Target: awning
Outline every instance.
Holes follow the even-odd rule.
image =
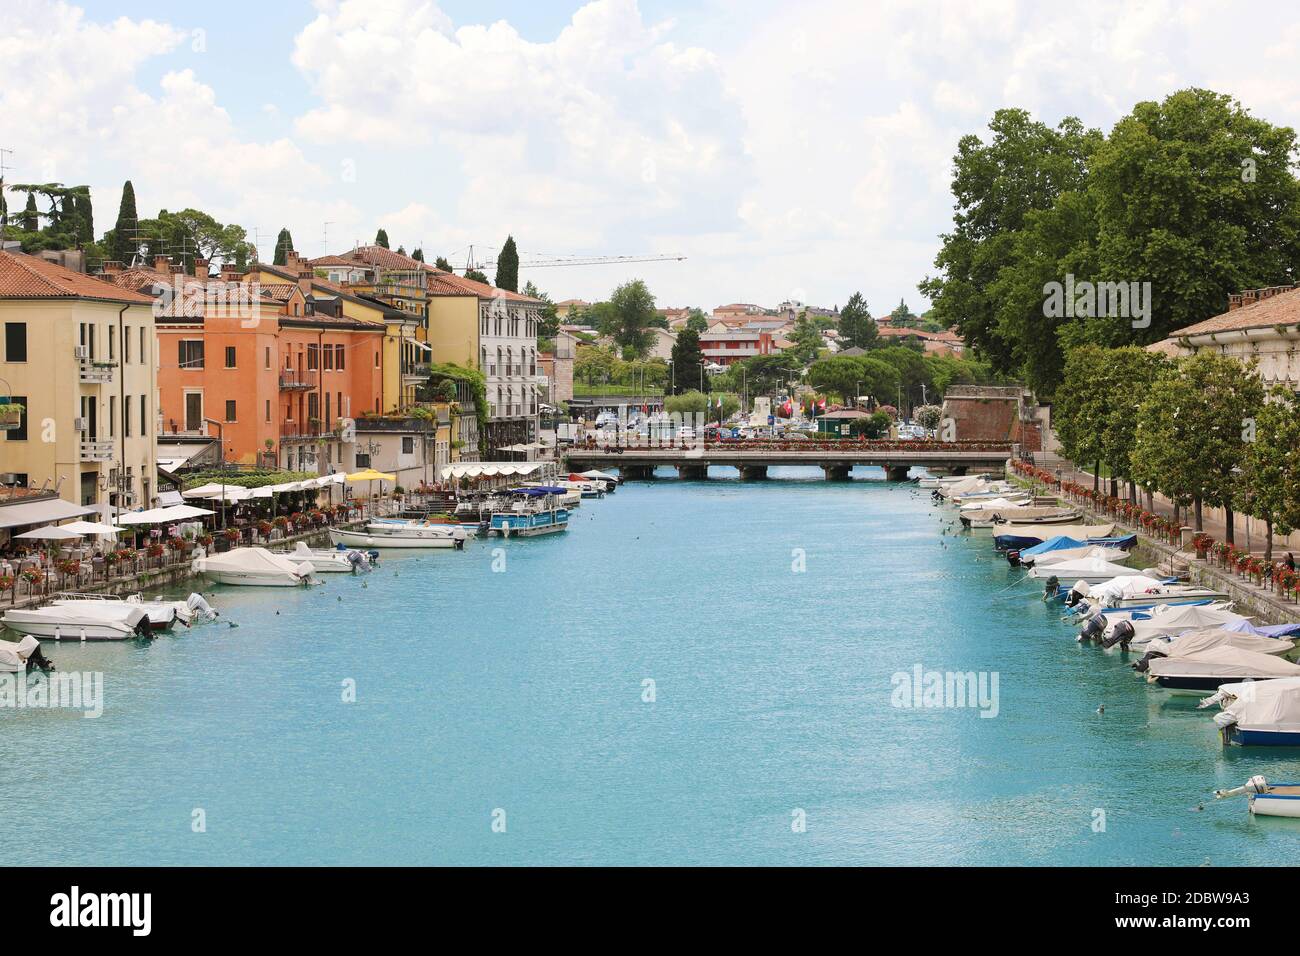
[[[157,496],[160,506],[168,507],[180,505],[184,503],[182,494],[178,491],[160,491]]]
[[[74,505],[61,499],[47,499],[47,500],[0,506],[0,528],[7,528],[46,524],[70,518],[99,514],[99,508]]]
[[[451,478],[473,477],[528,476],[552,463],[545,462],[475,462],[473,463],[459,463],[446,466],[440,470],[440,477],[444,480]]]

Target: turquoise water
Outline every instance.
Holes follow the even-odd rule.
[[[62,671],[103,670],[105,713],[92,721],[68,712],[1,710],[0,840],[5,864],[650,863],[857,864],[1271,864],[1295,860],[1300,821],[1251,820],[1244,801],[1212,803],[1209,793],[1255,774],[1300,779],[1300,754],[1222,749],[1207,714],[1142,684],[1117,655],[1074,644],[1073,633],[992,551],[988,537],[941,536],[950,515],[933,508],[926,492],[884,482],[879,470],[862,468],[847,485],[822,482],[819,471],[773,470],[774,481],[640,482],[578,509],[568,534],[531,540],[472,542],[464,553],[390,554],[369,578],[334,577],[314,591],[210,588],[210,601],[239,626],[209,625],[143,644],[46,647]],[[924,670],[998,672],[998,716],[983,719],[976,708],[904,709],[891,706],[892,674]],[[356,702],[343,703],[343,681],[355,680]],[[1094,832],[1095,809],[1105,810],[1105,832]],[[196,809],[203,812],[207,832],[192,832]]]

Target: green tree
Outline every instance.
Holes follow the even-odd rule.
[[[1112,398],[1107,377],[1107,350],[1094,346],[1084,346],[1071,352],[1065,364],[1062,383],[1057,390],[1053,408],[1052,424],[1065,456],[1082,467],[1092,467],[1094,472],[1094,490],[1099,490],[1101,462],[1106,452],[1104,431]]]
[[[898,326],[904,326],[912,316],[911,310],[906,304],[904,299],[900,298],[900,304],[890,314],[892,324]]]
[[[858,292],[854,292],[839,315],[839,330],[841,334],[841,340],[848,347],[871,349],[880,344],[877,323],[871,315],[864,297]]]
[[[287,227],[282,227],[277,236],[274,254],[273,265],[278,266],[284,266],[287,262],[287,253],[295,249],[290,231]]]
[[[482,271],[474,269],[467,268],[464,274],[465,278],[479,282],[485,285],[491,285],[487,277]]]
[[[805,311],[799,317],[791,334],[792,347],[787,350],[801,366],[806,366],[815,361],[824,344],[821,330],[815,321],[810,320]]]
[[[734,393],[718,393],[708,394],[692,389],[665,399],[665,412],[681,414],[704,414],[712,421],[729,418],[740,409],[740,400]]]
[[[934,317],[945,327],[954,327],[998,372],[1017,373],[1024,361],[1018,351],[1018,328],[1008,328],[998,309],[1003,304],[993,286],[1004,268],[1014,265],[1025,248],[1017,246],[1017,235],[1028,226],[1031,212],[1051,210],[1064,192],[1081,190],[1086,183],[1087,159],[1102,141],[1100,132],[1086,129],[1076,118],[1067,118],[1053,128],[1032,119],[1024,109],[997,110],[988,127],[992,135],[987,144],[974,134],[961,137],[955,158],[952,191],[956,201],[953,231],[942,236],[942,246],[934,262],[940,274],[923,280],[919,289],[932,300]],[[1018,300],[1017,305],[1027,317],[1043,313],[1041,288],[1035,306]]]
[[[625,357],[640,357],[645,355],[652,342],[652,334],[648,331],[655,316],[655,300],[643,280],[637,279],[618,286],[611,295],[609,302],[613,318],[612,336],[616,344],[622,348]]]
[[[388,235],[385,229],[379,227],[374,242],[375,245],[386,249],[390,248]]]
[[[422,248],[418,247],[411,252],[411,258],[420,262],[425,262]]]
[[[689,313],[685,326],[685,328],[689,329],[698,333],[706,332],[708,328],[708,318],[704,312],[697,308],[692,308]]]
[[[446,258],[440,255],[436,257],[434,266],[437,270],[450,273],[454,271]]]
[[[203,211],[188,208],[174,213],[162,209],[156,218],[141,220],[140,231],[147,239],[148,255],[169,254],[182,263],[187,270],[192,270],[194,257],[201,257],[209,261],[216,259],[235,262],[242,256],[246,257],[252,250],[243,227],[233,224],[222,224]]]
[[[1247,422],[1256,416],[1263,401],[1263,387],[1252,364],[1246,367],[1236,360],[1204,351],[1170,364],[1157,376],[1139,410],[1131,463],[1137,482],[1160,491],[1175,502],[1194,504],[1196,531],[1203,531],[1202,506],[1206,503],[1226,509],[1227,541],[1233,541],[1234,470],[1246,455]]]
[[[1118,482],[1125,479],[1129,484],[1130,499],[1136,502],[1136,492],[1132,462],[1132,455],[1140,406],[1167,361],[1161,356],[1134,345],[1106,351],[1101,372],[1101,385],[1106,395],[1097,403],[1101,434],[1101,457],[1110,475],[1110,495],[1119,496]]]
[[[913,417],[916,423],[930,432],[934,432],[939,426],[942,419],[942,406],[927,404],[914,408]]]
[[[39,228],[39,213],[34,192],[28,192],[23,214],[22,213],[21,226],[22,230],[26,232],[37,232]]]
[[[1300,525],[1300,403],[1291,390],[1278,386],[1270,391],[1268,399],[1247,426],[1247,443],[1237,479],[1236,497],[1243,512],[1266,523],[1264,561],[1272,563],[1272,534],[1288,535]]]
[[[888,404],[897,393],[899,382],[898,372],[893,366],[872,356],[853,357],[847,356],[831,356],[814,362],[808,369],[807,380],[815,389],[838,396],[844,404],[853,404],[858,396],[869,395],[879,403]]]
[[[539,338],[553,339],[558,334],[560,322],[555,305],[547,294],[538,290],[533,281],[528,281],[524,286],[523,294],[539,300],[545,304],[539,314],[538,331]]]
[[[693,389],[708,391],[710,387],[708,377],[704,370],[704,357],[700,346],[699,335],[694,329],[684,328],[678,334],[671,353],[672,368],[670,380],[674,394],[682,394]]]
[[[133,184],[128,179],[124,184],[117,217],[113,230],[113,241],[110,254],[112,259],[119,261],[126,265],[131,265],[137,250],[136,232],[139,223]]]
[[[579,344],[576,349],[574,372],[578,380],[585,380],[590,387],[612,379],[617,358],[612,349],[603,346]]]
[[[495,285],[499,288],[511,291],[518,291],[518,281],[519,259],[515,242],[513,236],[509,235],[497,258],[496,268]]]

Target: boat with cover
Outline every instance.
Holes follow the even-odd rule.
[[[314,549],[307,546],[305,542],[299,541],[293,550],[272,551],[275,555],[285,558],[296,564],[309,564],[315,573],[357,573],[371,570],[372,558],[370,554],[354,549],[343,548],[327,549]]]
[[[1216,647],[1226,646],[1261,654],[1284,657],[1294,651],[1295,643],[1289,639],[1266,637],[1220,627],[1209,627],[1186,632],[1172,638],[1162,637],[1151,640],[1146,645],[1146,654],[1131,666],[1140,673],[1146,672],[1152,662],[1158,659],[1188,657]]]
[[[1213,795],[1218,799],[1244,795],[1248,796],[1248,807],[1251,814],[1296,818],[1300,816],[1300,784],[1294,783],[1270,784],[1264,776],[1258,775],[1252,777],[1242,786],[1237,788],[1216,790]]]
[[[239,586],[288,587],[305,586],[316,582],[311,565],[305,562],[297,562],[260,547],[246,547],[194,559],[191,569],[217,583]]]
[[[0,673],[23,673],[35,670],[53,670],[53,664],[41,653],[39,641],[31,635],[24,635],[18,642],[0,640]]]
[[[1029,577],[1037,579],[1055,578],[1061,586],[1071,586],[1080,581],[1091,583],[1102,583],[1118,577],[1131,576],[1144,576],[1143,571],[1126,567],[1103,556],[1092,556],[1044,564],[1036,563],[1028,572]]]
[[[1078,520],[1081,516],[1077,510],[1052,506],[1037,506],[1026,504],[1001,507],[995,505],[964,507],[959,511],[959,518],[964,526],[975,528],[992,528],[1003,524],[1030,525],[1047,525],[1068,524]]]
[[[1119,644],[1124,648],[1145,651],[1148,642],[1161,637],[1175,637],[1189,631],[1222,626],[1248,620],[1245,616],[1235,613],[1224,606],[1208,605],[1167,605],[1154,608],[1149,612],[1134,613],[1130,618],[1111,621],[1103,613],[1093,616],[1080,634],[1079,641],[1098,640],[1107,648]]]
[[[1223,684],[1216,693],[1200,701],[1197,706],[1202,709],[1218,705],[1223,709],[1213,717],[1225,744],[1281,746],[1300,746],[1300,678],[1286,678]]]
[[[186,601],[174,601],[157,599],[147,600],[139,593],[123,597],[119,596],[93,593],[62,592],[55,595],[50,601],[50,605],[79,605],[86,601],[101,605],[128,605],[143,608],[148,615],[151,631],[169,631],[178,623],[186,627],[191,626],[194,621],[215,618],[216,614],[201,595],[192,592]]]
[[[1021,560],[1021,566],[1029,568],[1037,567],[1042,568],[1070,562],[1097,559],[1103,560],[1112,564],[1123,565],[1128,563],[1132,556],[1131,552],[1095,545],[1078,548],[1048,552],[1026,561]]]
[[[1079,606],[1093,614],[1096,610],[1148,608],[1160,604],[1201,604],[1228,600],[1230,596],[1225,592],[1197,585],[1182,584],[1172,579],[1159,579],[1152,577],[1134,577],[1126,576],[1098,584],[1076,584],[1066,599],[1067,606]]]
[[[491,533],[506,537],[527,537],[566,531],[569,519],[569,511],[562,504],[556,492],[562,490],[554,487],[524,487],[511,490],[512,498],[508,508],[494,513],[491,518]]]
[[[1088,545],[1117,546],[1129,551],[1136,543],[1136,534],[1113,538],[1109,537],[1115,524],[1107,523],[1092,525],[1056,525],[1036,526],[1028,524],[1009,523],[995,528],[994,545],[999,551],[1018,550],[1022,552],[1059,537],[1073,539],[1076,543],[1070,546]]]
[[[466,530],[457,524],[412,520],[385,519],[372,521],[359,530],[333,528],[329,531],[331,540],[336,545],[344,545],[351,548],[431,549],[455,549],[462,550],[469,535]]]
[[[148,612],[142,607],[93,602],[85,602],[78,604],[7,610],[0,619],[4,626],[19,633],[47,640],[109,641],[151,636]]]
[[[1300,665],[1275,656],[1226,645],[1222,645],[1205,650],[1180,656],[1156,658],[1148,663],[1147,680],[1166,689],[1178,691],[1197,691],[1216,690],[1221,684],[1293,677],[1300,677]]]

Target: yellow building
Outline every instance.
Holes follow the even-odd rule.
[[[117,510],[152,506],[156,503],[157,361],[152,299],[32,256],[0,250],[0,403],[21,404],[24,410],[15,426],[0,430],[0,481],[9,486],[46,487],[68,502],[96,508],[110,521]]]

